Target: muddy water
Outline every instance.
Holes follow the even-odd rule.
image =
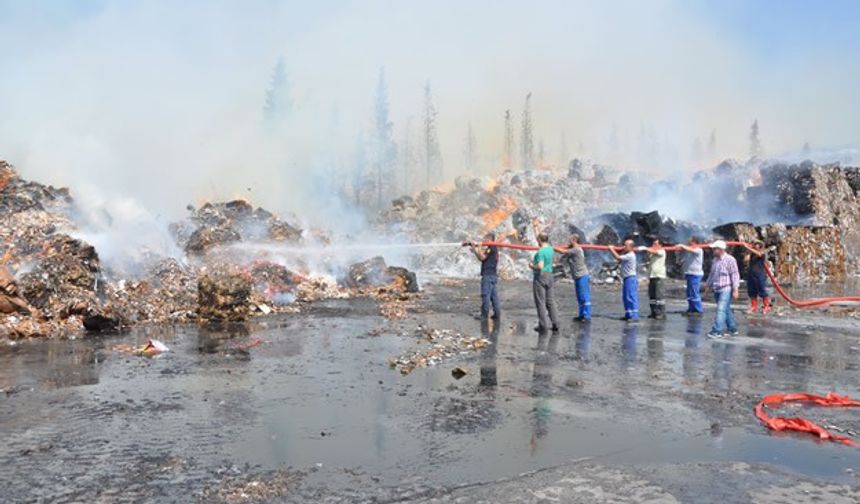
[[[337,494],[359,484],[339,477],[346,470],[369,476],[361,482],[371,494],[374,487],[450,487],[495,480],[588,457],[610,464],[652,465],[731,461],[763,463],[821,481],[856,482],[851,469],[860,469],[860,450],[791,435],[774,436],[758,425],[750,409],[761,395],[781,391],[836,392],[859,396],[860,331],[827,329],[826,319],[782,325],[779,318],[741,318],[743,335],[730,342],[713,342],[704,338],[711,321],[671,315],[667,321],[644,321],[633,326],[614,320],[617,292],[596,288],[595,321],[584,327],[567,322],[561,334],[538,337],[531,329],[533,322],[527,284],[507,284],[503,299],[508,309],[501,323],[483,325],[469,316],[477,300],[473,287],[428,287],[422,309],[403,322],[388,322],[378,316],[371,300],[346,300],[321,303],[301,315],[255,322],[246,327],[202,329],[196,327],[152,328],[121,336],[103,336],[80,341],[33,341],[0,351],[0,423],[1,501],[87,502],[192,500],[202,489],[218,485],[223,474],[256,474],[286,467],[311,473],[324,494]],[[413,334],[419,325],[483,335],[494,343],[487,349],[403,376],[388,367],[386,359],[423,345]],[[799,414],[846,429],[860,431],[859,412],[806,409]],[[116,351],[118,344],[138,345],[152,336],[166,342],[171,351],[151,360]],[[560,288],[562,306],[574,306],[569,291]],[[469,371],[460,381],[450,375],[456,365]],[[264,342],[245,351],[235,346],[258,339]]]

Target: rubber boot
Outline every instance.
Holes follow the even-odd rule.
[[[764,297],[763,300],[763,304],[762,313],[765,314],[769,313],[771,310],[770,298],[768,297]]]
[[[750,307],[747,312],[747,313],[752,314],[757,313],[758,309],[758,297],[754,297],[750,299]]]

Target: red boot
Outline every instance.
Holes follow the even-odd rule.
[[[750,307],[747,312],[747,313],[752,314],[757,313],[758,309],[758,298],[756,297],[752,297],[754,298],[750,298]]]
[[[765,314],[769,313],[771,310],[770,298],[768,297],[764,297],[763,300],[763,306],[762,313]]]

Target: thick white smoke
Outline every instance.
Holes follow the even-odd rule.
[[[820,38],[809,39],[806,52],[774,60],[749,48],[727,19],[714,19],[698,2],[654,1],[426,2],[362,1],[334,2],[90,0],[81,2],[0,2],[0,157],[15,163],[27,177],[72,188],[74,195],[112,206],[111,213],[157,222],[181,216],[185,203],[242,196],[278,212],[292,211],[313,224],[355,229],[364,219],[336,194],[349,185],[344,175],[355,162],[358,139],[369,137],[378,69],[385,66],[395,141],[405,138],[404,126],[411,117],[413,143],[419,147],[423,84],[431,79],[446,174],[460,171],[463,143],[469,123],[475,131],[478,161],[484,172],[498,168],[502,151],[504,110],[511,109],[518,124],[525,93],[532,92],[535,150],[543,144],[545,161],[561,164],[563,151],[651,174],[686,173],[725,157],[745,157],[749,124],[757,117],[768,154],[796,150],[807,141],[815,148],[853,143],[860,133],[858,82],[860,71],[856,37],[840,51],[827,51]],[[273,130],[265,125],[263,108],[274,65],[283,57],[291,106],[285,122]],[[709,150],[710,133],[716,132],[715,149]],[[702,154],[690,154],[698,138]],[[731,2],[724,9],[741,9]]]

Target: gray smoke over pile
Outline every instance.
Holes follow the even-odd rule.
[[[163,223],[181,216],[185,203],[242,196],[277,212],[293,212],[311,224],[351,231],[363,226],[364,215],[341,196],[372,127],[373,95],[380,67],[385,66],[393,136],[402,155],[404,137],[421,146],[422,86],[430,77],[438,116],[438,134],[448,177],[461,172],[467,124],[475,131],[478,171],[489,172],[500,168],[504,137],[502,114],[510,108],[518,119],[526,92],[533,92],[534,137],[547,164],[566,163],[565,152],[641,171],[690,173],[689,166],[747,153],[747,131],[753,118],[761,120],[764,143],[772,153],[795,149],[806,140],[816,145],[847,144],[859,138],[860,116],[844,112],[859,109],[857,39],[847,38],[841,53],[812,42],[808,52],[776,63],[753,51],[697,3],[668,1],[422,2],[125,1],[89,0],[80,2],[0,2],[0,97],[0,158],[10,159],[29,178],[69,187],[87,209],[90,239],[133,247],[139,242],[162,244]],[[283,57],[284,108],[275,125],[266,122],[264,107],[276,60]],[[421,162],[412,164],[414,179],[421,177]],[[689,151],[698,139],[703,148],[695,157]],[[716,130],[715,148],[709,150],[708,137]],[[404,129],[411,117],[411,134]]]

